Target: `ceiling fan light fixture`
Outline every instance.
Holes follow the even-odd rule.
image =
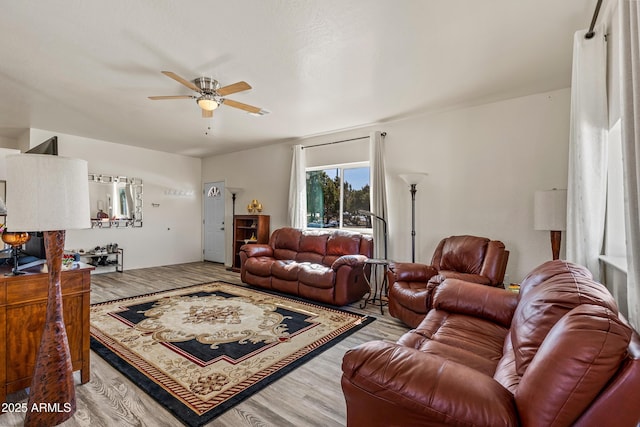
[[[201,109],[208,111],[212,111],[218,108],[219,104],[218,102],[213,95],[209,94],[204,94],[197,99],[197,103]]]

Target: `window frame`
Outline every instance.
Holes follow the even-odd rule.
[[[331,164],[318,166],[306,167],[305,170],[305,177],[307,172],[322,171],[329,169],[339,169],[340,186],[339,191],[340,191],[339,212],[339,224],[337,229],[358,232],[365,234],[372,234],[373,230],[372,227],[357,228],[349,227],[344,227],[343,221],[344,207],[344,169],[351,169],[367,167],[370,171],[371,166],[370,161],[359,161],[357,162],[352,162]],[[317,230],[317,228],[309,227],[307,223],[306,229],[311,230]],[[305,208],[305,216],[308,216],[307,206]],[[368,186],[371,186],[370,181]],[[371,202],[369,199],[369,205]]]

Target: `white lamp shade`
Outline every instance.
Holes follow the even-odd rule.
[[[7,156],[7,186],[6,190],[7,224],[9,231],[24,232],[49,231],[90,228],[90,218],[87,163],[85,160],[68,158],[50,155],[21,154]]]
[[[536,191],[534,201],[534,230],[562,231],[566,230],[567,204],[567,190],[561,190],[556,189],[545,191]]]
[[[229,193],[234,194],[240,194],[243,190],[243,188],[235,187],[225,187],[225,188]]]
[[[426,173],[410,173],[406,174],[400,174],[399,177],[404,180],[407,184],[412,185],[416,185],[420,183],[427,175]]]

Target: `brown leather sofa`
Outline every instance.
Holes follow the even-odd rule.
[[[251,244],[243,245],[240,250],[241,268],[241,280],[248,284],[299,296],[304,298],[338,306],[342,306],[360,300],[370,289],[364,277],[364,261],[373,255],[373,241],[371,236],[341,230],[325,231],[315,231],[301,230],[287,227],[276,230],[271,234],[269,244]]]
[[[415,263],[392,263],[388,270],[389,296],[389,311],[392,316],[399,319],[410,327],[416,327],[431,309],[433,291],[445,278],[454,278],[476,283],[492,286],[502,286],[509,254],[502,242],[475,236],[463,235],[445,238],[440,241],[433,255],[430,265]]]
[[[343,359],[342,386],[347,406],[347,425],[352,426],[530,426],[635,427],[640,419],[640,337],[619,314],[614,299],[603,285],[593,280],[584,267],[558,260],[548,262],[536,268],[522,281],[519,295],[505,290],[452,279],[446,280],[436,289],[432,309],[417,328],[406,333],[395,343],[380,341],[369,342],[347,352]]]

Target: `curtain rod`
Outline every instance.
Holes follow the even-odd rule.
[[[348,139],[337,141],[330,142],[313,145],[305,146],[301,147],[304,149],[309,148],[313,148],[323,146],[336,144],[346,142],[354,141],[358,140],[367,139],[370,137],[368,136],[363,136],[365,137],[360,137]],[[386,136],[386,132],[382,132],[381,134],[383,137]]]
[[[595,26],[602,2],[602,0],[598,0],[596,6],[588,32],[584,35],[586,39],[590,39],[595,36],[595,32],[593,31]]]

